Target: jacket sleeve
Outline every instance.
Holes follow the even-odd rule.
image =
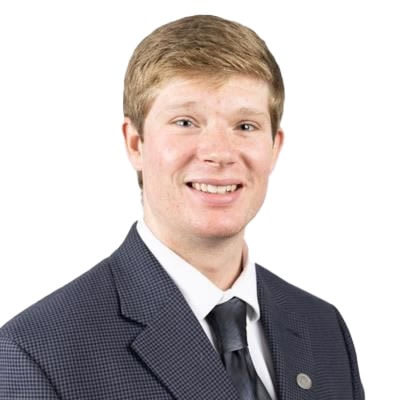
[[[55,391],[42,370],[34,360],[20,347],[7,337],[0,336],[0,400],[12,400],[21,399],[32,400],[36,399],[47,400],[55,400],[59,399]]]
[[[342,332],[348,355],[352,375],[353,391],[353,396],[354,400],[365,400],[364,390],[362,385],[358,366],[356,353],[354,345],[349,331],[344,320],[338,310],[336,310],[337,315],[340,327]]]

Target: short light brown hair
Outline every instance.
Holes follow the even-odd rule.
[[[155,97],[156,90],[169,80],[175,77],[191,77],[211,79],[219,81],[225,80],[231,76],[237,74],[255,78],[267,82],[270,92],[269,112],[271,117],[271,125],[273,138],[279,128],[283,111],[284,97],[284,86],[279,67],[263,40],[252,30],[236,22],[229,21],[219,17],[208,15],[196,15],[177,20],[160,27],[147,36],[136,48],[129,62],[125,76],[123,104],[124,115],[130,119],[143,140],[143,128],[145,119]],[[142,176],[138,173],[139,183],[142,188]]]

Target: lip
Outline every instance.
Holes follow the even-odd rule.
[[[205,205],[209,207],[228,207],[234,204],[241,195],[243,185],[236,180],[228,179],[198,179],[187,181],[186,185],[185,185],[194,200],[202,205]],[[201,183],[213,185],[217,186],[236,185],[239,187],[233,192],[226,192],[225,194],[211,193],[199,191],[192,187],[190,183]]]
[[[234,179],[228,179],[230,178],[225,179],[201,178],[197,179],[189,179],[185,181],[185,184],[188,185],[192,183],[201,183],[208,184],[216,186],[225,186],[232,185],[243,186],[243,184],[240,180]]]

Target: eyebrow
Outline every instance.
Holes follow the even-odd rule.
[[[242,115],[246,115],[263,116],[268,117],[268,115],[269,115],[267,111],[260,111],[260,110],[247,107],[240,107],[237,111],[238,114]]]
[[[260,110],[249,107],[240,107],[236,112],[237,114],[242,115],[263,116],[267,117],[268,119],[268,112],[264,111],[260,111]],[[192,108],[199,104],[195,101],[187,101],[185,102],[171,105],[166,107],[167,110],[172,110],[186,108]]]
[[[195,101],[186,101],[186,102],[174,104],[170,105],[165,108],[168,110],[172,110],[186,108],[191,108],[197,105],[199,103]]]

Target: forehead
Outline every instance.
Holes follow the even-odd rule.
[[[235,75],[225,79],[214,79],[211,77],[177,77],[165,81],[154,93],[151,109],[177,110],[182,108],[191,109],[201,106],[217,107],[237,109],[252,109],[263,113],[268,111],[270,95],[269,87],[266,82],[251,77]]]

